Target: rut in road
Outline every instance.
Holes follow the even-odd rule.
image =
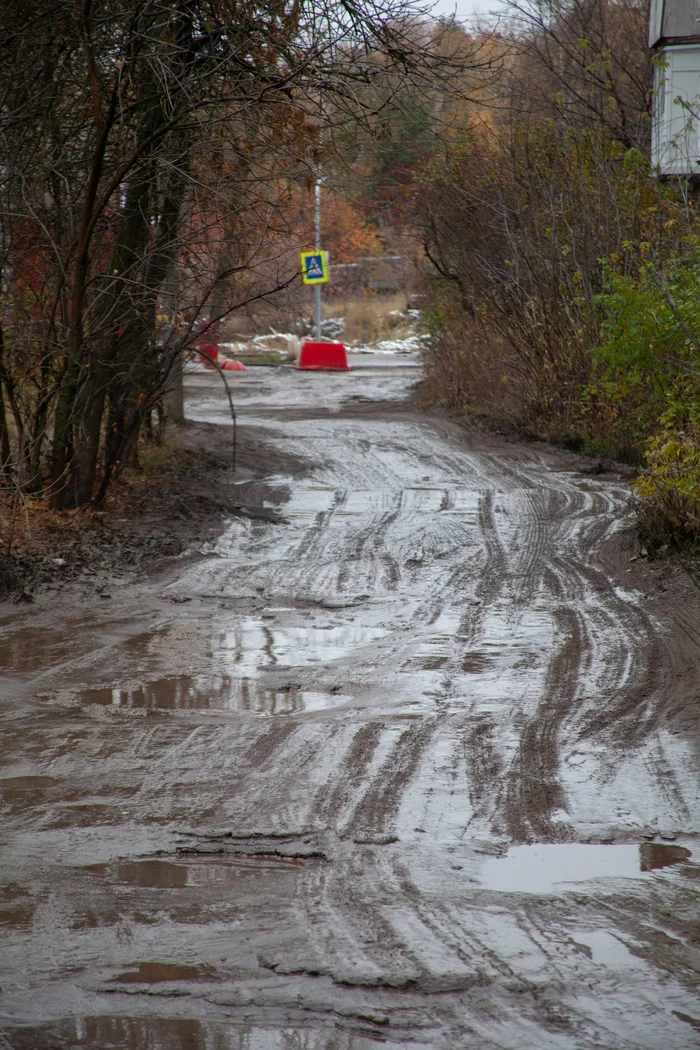
[[[309,377],[279,373],[240,382],[239,417],[304,471],[236,481],[242,505],[263,497],[265,513],[241,515],[202,556],[176,570],[142,613],[128,596],[112,609],[108,632],[93,632],[80,609],[84,645],[56,640],[57,658],[34,678],[37,693],[52,683],[51,703],[33,702],[10,713],[18,782],[30,758],[42,768],[33,804],[16,812],[32,825],[36,846],[20,835],[12,870],[18,886],[34,864],[50,887],[16,946],[36,958],[45,1016],[94,1018],[111,1014],[116,1033],[137,1017],[177,1016],[193,1023],[192,1045],[367,1050],[378,1041],[427,1050],[541,1047],[545,1050],[684,1050],[694,1045],[698,976],[694,841],[698,826],[696,684],[700,671],[700,614],[690,606],[661,619],[627,580],[631,547],[627,490],[623,483],[582,474],[579,462],[538,444],[517,445],[398,404],[377,405],[371,398],[405,394],[409,380],[378,371],[309,385]],[[210,376],[191,378],[192,415],[214,419],[222,406]],[[8,1010],[16,1017],[37,1017],[28,986],[15,970]],[[64,816],[76,798],[93,798],[96,781],[103,811]],[[171,1050],[165,1035],[145,1026],[142,1045]],[[368,399],[344,406],[349,382]],[[73,856],[68,876],[54,856]],[[23,683],[20,645],[17,696]]]

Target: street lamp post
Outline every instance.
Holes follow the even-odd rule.
[[[320,176],[316,178],[315,189],[315,237],[316,241],[315,246],[317,251],[321,252],[321,186],[327,180],[328,176]],[[315,285],[315,337],[317,341],[321,341],[321,283]]]

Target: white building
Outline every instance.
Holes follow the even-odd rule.
[[[700,0],[651,0],[649,43],[655,54],[655,101],[652,135],[652,160],[662,174],[700,175]]]

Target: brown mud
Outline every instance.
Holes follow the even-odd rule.
[[[379,1043],[415,1049],[684,1050],[698,1045],[700,954],[699,890],[700,590],[681,566],[639,558],[624,477],[538,443],[516,442],[411,403],[417,372],[414,362],[386,357],[348,374],[309,375],[288,369],[251,370],[234,381],[240,420],[239,469],[229,471],[227,407],[215,376],[195,368],[187,378],[190,450],[206,439],[206,453],[165,492],[138,508],[108,542],[100,532],[62,580],[51,558],[31,577],[34,603],[0,604],[0,1048],[127,1048],[131,1050],[368,1050]]]
[[[58,515],[32,511],[28,525],[20,511],[11,559],[0,553],[0,600],[9,599],[16,604],[33,601],[43,591],[64,592],[68,584],[80,582],[99,592],[109,589],[111,582],[143,573],[152,573],[157,566],[221,532],[222,521],[234,517],[272,519],[275,515],[261,506],[254,484],[248,487],[248,503],[242,502],[240,486],[233,487],[232,461],[236,464],[235,478],[262,478],[279,470],[281,454],[254,428],[243,429],[233,449],[230,426],[188,421],[184,426],[169,428],[166,452],[153,445],[147,454],[157,462],[125,471],[122,479],[112,487],[103,509],[83,509]],[[303,463],[294,461],[286,464],[289,472],[303,473]]]

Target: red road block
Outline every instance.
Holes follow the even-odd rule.
[[[214,369],[215,365],[211,362],[218,362],[218,347],[215,343],[207,342],[201,342],[198,347],[198,351],[200,355],[200,359],[205,368]]]
[[[346,350],[342,343],[332,342],[323,342],[307,341],[302,346],[296,368],[300,370],[351,370],[347,360]]]
[[[219,368],[225,371],[245,371],[246,367],[243,363],[235,360],[219,359],[219,353],[217,345],[210,343],[200,343],[198,350],[201,361],[207,369],[214,370],[217,366],[212,362],[216,362]]]

